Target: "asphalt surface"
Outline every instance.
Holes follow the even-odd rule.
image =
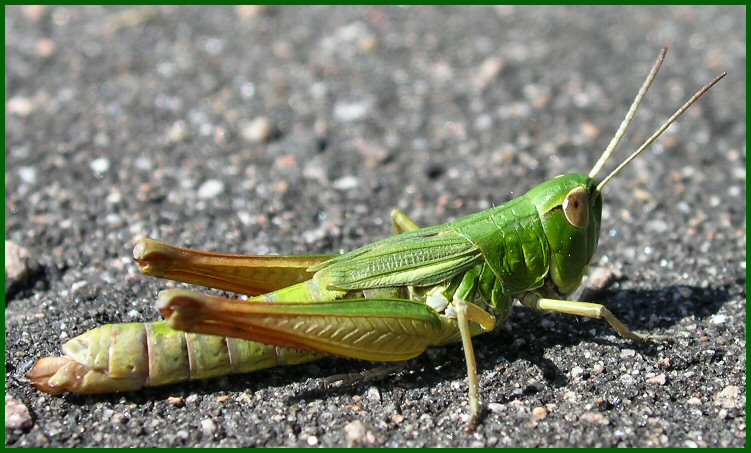
[[[29,252],[29,265],[6,286],[6,408],[15,414],[5,436],[8,446],[745,446],[746,440],[745,8],[737,7],[278,8],[6,7],[6,238]],[[391,378],[334,389],[323,389],[325,377],[372,368],[365,362],[330,359],[311,364],[111,396],[49,396],[32,389],[24,375],[39,357],[59,354],[62,342],[101,324],[159,320],[153,301],[168,282],[141,276],[130,254],[135,241],[146,236],[181,245],[237,253],[320,253],[351,249],[390,234],[388,212],[398,206],[423,225],[440,223],[505,202],[548,178],[569,171],[587,172],[607,144],[663,44],[671,47],[664,66],[610,169],[701,86],[723,70],[729,75],[606,189],[603,231],[586,298],[605,304],[634,330],[673,337],[672,346],[642,346],[617,338],[604,322],[518,310],[503,329],[475,340],[485,412],[476,433],[466,434],[467,392],[464,360],[459,346],[434,349]]]

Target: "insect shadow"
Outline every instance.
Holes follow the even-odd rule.
[[[355,374],[384,365],[363,361],[325,358],[318,362],[276,368],[204,381],[198,381],[119,394],[90,396],[65,395],[65,400],[76,405],[88,405],[92,400],[116,403],[124,400],[138,404],[155,403],[177,395],[213,395],[219,392],[255,392],[274,387],[280,388],[292,385],[294,394],[286,397],[291,402],[298,402],[325,399],[332,396],[360,393],[364,387],[376,385],[383,391],[390,392],[399,387],[408,390],[434,387],[448,380],[460,380],[466,378],[466,369],[460,345],[451,345],[434,349],[408,362],[402,371],[381,374],[375,378],[332,387],[323,384],[326,379],[338,374]],[[511,363],[525,361],[538,368],[547,385],[562,387],[568,384],[568,377],[553,361],[545,357],[545,351],[555,347],[571,347],[584,342],[632,348],[646,355],[654,355],[657,349],[654,345],[629,342],[620,338],[603,320],[589,319],[569,315],[536,313],[519,307],[508,322],[494,333],[476,336],[474,340],[480,371],[498,370]],[[711,288],[681,285],[657,289],[605,289],[596,294],[591,301],[603,304],[632,329],[639,332],[650,332],[667,329],[687,317],[702,319],[713,316],[732,296],[729,285]],[[537,388],[525,388],[518,394],[509,396],[509,401],[535,392]]]
[[[547,385],[562,387],[569,383],[567,375],[551,360],[544,353],[555,346],[566,348],[585,342],[637,349],[642,354],[650,356],[657,354],[657,346],[653,344],[633,343],[619,337],[605,321],[560,314],[540,314],[519,307],[508,322],[495,333],[474,337],[479,371],[497,370],[510,363],[525,361],[538,368]],[[597,293],[591,301],[603,304],[632,329],[641,333],[667,329],[687,317],[702,319],[712,316],[732,297],[729,285],[711,288],[683,285],[677,285],[658,289],[606,289]],[[411,373],[400,373],[396,383],[387,375],[379,377],[379,386],[388,391],[396,386],[411,388],[425,387],[432,388],[444,381],[466,378],[466,370],[460,344],[436,349],[432,358],[425,354],[408,362]],[[368,381],[331,388],[323,387],[305,390],[291,399],[298,400],[324,398],[328,395],[358,391],[365,385],[373,385]],[[533,385],[509,399],[516,399],[525,394],[537,392]],[[353,363],[348,373],[356,373],[369,367]],[[431,372],[438,367],[441,372]],[[379,365],[369,364],[370,369]]]

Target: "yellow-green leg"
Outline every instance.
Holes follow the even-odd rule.
[[[495,326],[495,318],[490,314],[473,304],[460,299],[454,299],[454,305],[457,315],[457,322],[461,337],[462,345],[464,351],[468,377],[468,387],[470,410],[470,419],[468,425],[468,430],[473,430],[476,426],[479,420],[481,409],[481,403],[479,395],[479,385],[477,371],[477,366],[473,346],[471,339],[471,333],[469,323],[470,321],[478,323],[485,331],[491,331]]]
[[[526,299],[522,301],[523,304],[538,310],[569,314],[597,319],[604,319],[622,337],[630,340],[644,342],[664,342],[669,340],[668,337],[653,335],[646,335],[633,332],[623,323],[619,320],[604,306],[600,304],[577,301],[572,301],[542,298],[535,300]]]
[[[418,230],[419,226],[402,211],[399,209],[394,209],[391,213],[391,222],[393,226],[394,230],[396,234]]]

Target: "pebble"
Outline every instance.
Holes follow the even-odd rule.
[[[6,106],[8,115],[17,115],[22,117],[26,117],[34,111],[36,107],[32,101],[28,98],[19,96],[17,96],[8,100]]]
[[[243,5],[235,7],[235,12],[241,19],[246,21],[253,20],[271,8],[270,6],[266,5]]]
[[[540,420],[545,419],[548,413],[547,409],[545,407],[539,406],[540,407],[535,407],[532,411],[532,416],[534,420]]]
[[[224,192],[225,188],[224,184],[221,180],[211,179],[206,181],[200,186],[198,190],[197,195],[200,199],[210,199],[215,197],[219,195]]]
[[[261,116],[254,119],[246,123],[241,126],[240,135],[247,141],[253,143],[265,142],[270,138],[273,132],[273,128],[269,120],[265,117]]]
[[[500,403],[488,403],[487,406],[488,410],[493,413],[499,413],[504,411],[506,406]]]
[[[20,401],[12,397],[6,396],[5,420],[6,430],[30,428],[33,424],[31,416],[27,406]]]
[[[178,120],[169,127],[166,132],[166,136],[168,141],[172,143],[181,143],[185,141],[190,135],[190,131],[185,121]],[[139,164],[139,168],[141,167]]]
[[[28,280],[29,272],[29,268],[30,252],[14,242],[5,240],[5,262],[6,284],[6,294],[8,288],[16,284],[20,284],[24,283]]]
[[[588,287],[593,289],[598,290],[605,288],[612,278],[617,277],[617,276],[612,267],[597,267],[590,270],[588,274]]]
[[[71,295],[74,295],[80,290],[88,285],[87,281],[82,280],[80,281],[74,282],[71,286],[71,292],[70,290]]]
[[[212,437],[216,431],[217,427],[216,422],[212,419],[208,418],[201,421],[201,430],[204,435],[208,437]]]
[[[663,373],[660,374],[649,378],[647,380],[650,384],[661,385],[659,386],[665,385],[667,381],[666,377],[667,376]]]
[[[645,230],[659,234],[666,232],[669,228],[667,222],[659,219],[655,219],[647,222],[645,226]]]
[[[23,166],[18,169],[18,174],[20,178],[24,183],[29,184],[34,184],[37,179],[37,172],[36,168],[27,166]]]
[[[377,163],[381,162],[388,158],[391,154],[388,149],[378,143],[367,141],[359,138],[355,140],[355,146],[359,153],[370,162]]]
[[[317,436],[312,435],[314,436],[308,436],[307,442],[309,446],[314,446],[318,445],[318,441],[319,443]]]
[[[191,404],[196,403],[198,400],[198,395],[194,394],[190,395],[185,399],[185,401],[186,403]]]
[[[727,320],[727,315],[718,314],[716,315],[715,315],[710,318],[710,322],[715,325],[718,325],[725,324]]]
[[[714,403],[728,409],[737,408],[745,405],[745,401],[741,402],[740,392],[738,386],[731,385],[726,387],[714,396]]]
[[[333,187],[338,190],[341,190],[345,191],[357,188],[360,183],[358,178],[354,176],[349,175],[340,178],[333,182]]]
[[[183,398],[178,396],[171,396],[167,398],[167,403],[170,405],[174,407],[178,407],[179,408],[184,406],[185,402]]]
[[[584,369],[578,366],[574,366],[570,371],[570,375],[574,378],[576,378],[582,375],[584,371]]]
[[[102,157],[94,160],[90,163],[90,167],[95,173],[100,174],[106,173],[110,167],[110,162],[106,157]]]
[[[376,402],[380,402],[381,400],[381,396],[380,392],[377,387],[373,386],[371,386],[366,392],[365,396],[368,400]]]
[[[601,413],[597,412],[584,412],[579,418],[579,420],[586,423],[602,425],[609,425],[609,419]]]
[[[597,139],[600,135],[600,130],[596,125],[588,121],[584,121],[580,126],[580,131],[589,141],[593,141]]]
[[[360,120],[366,117],[371,109],[368,102],[345,102],[343,103],[338,103],[334,108],[334,117],[341,122],[352,122]]]
[[[702,405],[702,401],[699,398],[695,397],[691,397],[687,402],[687,404],[694,406],[700,406]]]
[[[36,45],[37,55],[38,55],[44,58],[48,58],[55,54],[56,46],[55,42],[47,38],[42,38],[37,41]]]
[[[327,233],[325,228],[321,227],[313,230],[308,230],[302,233],[303,240],[309,244],[313,244],[326,237]]]
[[[344,430],[348,447],[352,447],[360,445],[374,444],[376,440],[375,435],[372,431],[366,424],[359,420],[355,420],[345,425]]]
[[[636,356],[636,352],[634,349],[630,349],[626,348],[628,349],[623,349],[620,353],[620,357],[623,358],[635,357]]]
[[[495,57],[486,58],[476,71],[472,81],[476,89],[482,91],[497,77],[502,73],[505,65],[502,59]]]

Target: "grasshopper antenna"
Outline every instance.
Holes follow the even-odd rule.
[[[663,46],[658,57],[638,92],[624,119],[621,123],[616,133],[597,162],[595,164],[589,174],[589,178],[594,178],[600,171],[612,154],[617,145],[625,133],[633,118],[640,104],[648,89],[651,85],[657,74],[664,60],[668,48]]]
[[[695,94],[679,109],[649,138],[634,152],[600,182],[596,188],[597,192],[601,192],[602,188],[629,163],[654,142],[670,125],[707,91],[724,77],[728,74],[724,72],[716,77]]]

